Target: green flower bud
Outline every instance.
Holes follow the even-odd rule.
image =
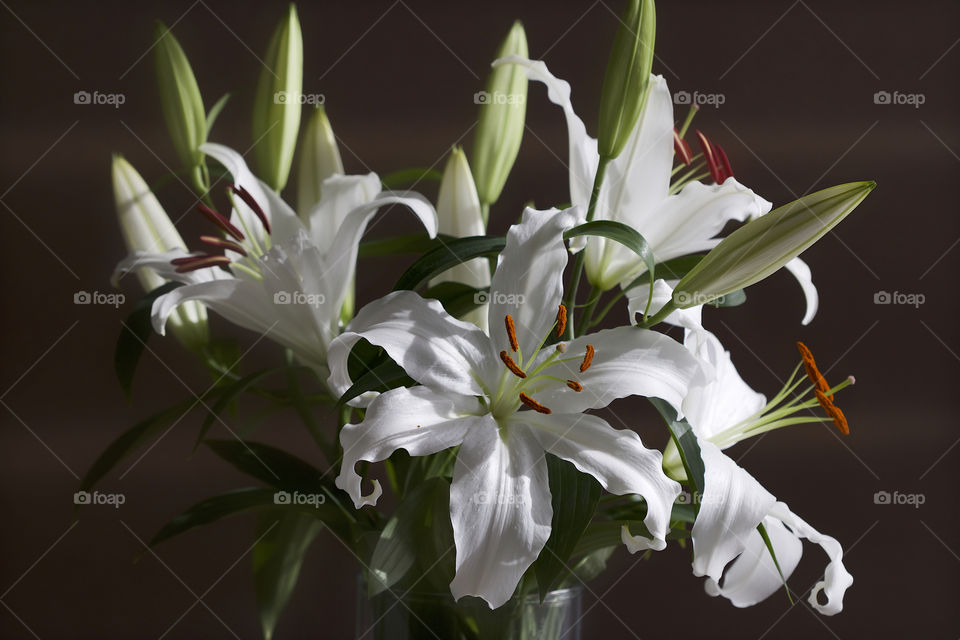
[[[286,15],[278,25],[271,39],[257,85],[253,116],[253,131],[254,151],[261,178],[276,191],[282,190],[289,177],[300,124],[303,71],[303,47],[301,30],[295,6],[291,4]]]
[[[598,137],[599,154],[602,158],[613,159],[621,153],[638,120],[645,103],[654,54],[655,30],[655,8],[653,0],[629,0],[627,8],[621,19],[614,41],[604,78],[600,107]]]
[[[818,240],[854,210],[877,185],[874,181],[838,185],[803,197],[749,222],[726,237],[675,286],[672,301],[666,306],[674,308],[686,308],[705,303],[758,282],[782,267]],[[668,311],[666,307],[658,315]]]
[[[524,70],[516,65],[509,64],[496,67],[490,72],[485,91],[475,94],[475,101],[480,105],[478,126],[475,136],[472,158],[473,172],[481,204],[486,208],[498,199],[518,154],[524,130],[528,79]],[[497,59],[512,55],[528,57],[528,49],[526,37],[522,24],[517,20],[495,54]]]
[[[190,170],[194,186],[202,193],[206,191],[206,183],[203,154],[199,150],[199,146],[206,142],[207,128],[205,111],[198,85],[186,55],[176,39],[164,24],[157,22],[155,30],[155,64],[162,110],[175,150],[182,165]]]
[[[320,201],[322,184],[325,179],[335,174],[343,174],[344,170],[340,153],[331,125],[323,107],[317,106],[307,120],[301,147],[298,171],[298,187],[297,210],[300,215],[307,215],[310,209]]]
[[[185,245],[180,235],[153,193],[138,172],[121,155],[114,155],[112,165],[112,183],[121,231],[128,250],[152,253],[161,253],[174,249],[186,249]],[[209,336],[206,308],[201,304],[191,301],[180,305],[169,318],[167,326],[182,344],[191,349],[198,350],[207,343]],[[137,270],[136,274],[145,291],[149,292],[168,282],[151,269],[142,268]]]

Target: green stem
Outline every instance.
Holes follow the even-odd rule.
[[[593,317],[597,305],[602,295],[603,291],[598,291],[593,287],[591,287],[587,303],[581,315],[581,324],[583,333],[586,333],[590,328],[596,324]]]
[[[481,203],[481,211],[482,219],[485,229],[488,224],[490,209],[490,203],[483,202],[485,203]]]
[[[571,339],[576,336],[574,322],[574,311],[579,286],[583,273],[586,248],[577,253],[574,266],[574,272],[569,289],[565,305],[569,311],[567,327],[564,335],[564,339]],[[606,169],[612,158],[600,157],[585,221],[589,222],[593,220],[594,215]]]

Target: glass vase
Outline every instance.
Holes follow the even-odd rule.
[[[356,639],[361,640],[415,640],[440,638],[444,640],[565,640],[581,640],[582,588],[576,587],[555,590],[548,593],[541,604],[538,593],[516,596],[498,609],[492,610],[479,598],[465,597],[456,602],[450,593],[385,592],[368,599],[362,579],[357,598]]]

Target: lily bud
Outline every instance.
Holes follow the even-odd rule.
[[[304,216],[320,201],[322,184],[325,179],[335,174],[343,174],[344,170],[341,157],[333,131],[323,106],[318,106],[308,118],[302,142],[298,172],[298,186],[297,211]]]
[[[447,161],[439,189],[437,204],[438,232],[460,238],[485,234],[485,225],[482,218],[481,205],[477,190],[466,156],[461,147],[454,147]],[[491,284],[489,262],[482,258],[475,258],[450,269],[432,280],[432,284],[446,281],[462,283],[475,288],[485,288]],[[487,329],[487,311],[485,304],[465,315],[462,319],[473,322],[485,330]]]
[[[629,0],[627,8],[621,19],[614,41],[604,78],[600,107],[598,137],[598,148],[601,158],[614,159],[621,153],[638,120],[645,103],[654,54],[655,32],[655,8],[653,0]]]
[[[206,141],[207,133],[206,115],[198,85],[186,55],[174,36],[163,23],[157,22],[155,30],[156,45],[154,58],[163,115],[176,152],[183,166],[191,170],[191,175],[195,188],[201,192],[206,192],[206,180],[203,168],[204,158],[198,147]]]
[[[282,190],[289,177],[300,124],[303,71],[303,47],[301,30],[295,6],[291,4],[286,15],[278,25],[271,39],[257,85],[253,116],[253,131],[254,149],[261,178],[276,191]]]
[[[475,137],[472,158],[473,170],[480,202],[486,207],[498,199],[518,154],[524,130],[526,101],[528,90],[528,79],[524,69],[514,64],[507,64],[492,68],[484,91],[475,95],[475,99],[480,105],[479,119]],[[514,55],[526,58],[528,54],[527,40],[522,24],[517,20],[497,51],[496,59]]]
[[[675,287],[672,300],[667,307],[686,308],[702,304],[755,283],[781,268],[827,233],[857,207],[876,186],[874,181],[838,185],[803,197],[749,222],[726,237],[703,258]]]
[[[138,172],[122,156],[114,155],[112,165],[112,180],[117,212],[123,237],[128,250],[155,253],[161,253],[174,249],[186,249],[183,240],[157,199]],[[167,325],[184,346],[197,350],[207,343],[209,336],[206,308],[201,304],[191,301],[179,306],[170,317]],[[168,282],[151,269],[137,269],[137,276],[145,291],[149,292]]]

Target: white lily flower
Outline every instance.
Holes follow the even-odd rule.
[[[339,332],[339,314],[354,277],[359,242],[371,217],[384,205],[402,204],[410,208],[433,237],[436,233],[436,213],[427,200],[418,194],[385,192],[367,197],[376,177],[334,176],[325,180],[322,199],[310,213],[310,227],[303,224],[291,208],[270,188],[253,176],[240,154],[221,145],[206,143],[200,149],[224,165],[233,177],[232,211],[229,219],[201,204],[198,209],[226,235],[200,237],[207,244],[225,251],[223,255],[189,254],[180,249],[162,253],[135,252],[117,266],[118,274],[133,268],[151,267],[159,276],[184,284],[156,300],[151,313],[155,330],[162,335],[169,315],[187,301],[199,301],[235,324],[264,334],[292,349],[302,361],[325,372],[328,345]]]
[[[484,235],[486,233],[481,206],[476,186],[466,156],[461,148],[457,147],[452,150],[445,167],[438,194],[437,211],[440,233],[459,238]],[[432,284],[447,281],[465,284],[475,288],[485,288],[491,285],[489,261],[484,258],[475,258],[452,268],[432,280]],[[486,332],[488,328],[488,306],[485,302],[462,318],[474,323]]]
[[[705,470],[700,509],[692,531],[694,575],[707,577],[705,588],[710,595],[722,595],[739,607],[752,606],[773,594],[793,572],[802,557],[801,537],[819,545],[829,557],[823,580],[815,585],[808,598],[809,604],[824,615],[834,615],[842,610],[844,594],[854,580],[842,563],[843,549],[834,538],[820,533],[796,515],[721,450],[747,437],[775,427],[776,420],[785,423],[817,420],[812,418],[785,419],[781,414],[797,409],[789,406],[779,412],[770,412],[774,422],[761,417],[769,407],[763,395],[752,390],[742,379],[717,338],[708,331],[688,331],[686,343],[715,373],[705,385],[693,385],[683,404],[687,419],[697,437]],[[779,563],[779,570],[756,527],[763,523]],[[827,600],[822,604],[819,599],[821,591]]]
[[[710,249],[720,241],[715,237],[729,220],[743,221],[770,211],[771,204],[729,176],[721,184],[707,185],[693,180],[677,194],[670,194],[674,152],[674,128],[672,99],[665,80],[660,75],[651,75],[646,105],[622,153],[608,165],[593,219],[620,221],[642,233],[659,262]],[[599,161],[596,140],[587,134],[585,126],[572,108],[570,84],[552,75],[543,62],[510,56],[493,64],[517,64],[524,67],[530,79],[546,84],[549,99],[564,110],[568,128],[571,203],[587,209]],[[604,290],[629,282],[645,271],[645,264],[634,253],[615,242],[601,238],[591,238],[587,244],[585,264],[590,282]]]
[[[456,546],[456,575],[450,587],[455,598],[476,594],[495,609],[511,597],[520,578],[540,553],[550,534],[552,513],[545,451],[571,462],[582,472],[592,474],[609,493],[643,495],[649,507],[644,522],[652,538],[623,533],[625,541],[642,548],[663,549],[678,485],[663,474],[661,453],[645,448],[635,431],[613,429],[606,421],[583,411],[604,407],[616,398],[635,395],[658,396],[678,408],[700,366],[688,351],[664,334],[627,326],[583,336],[556,346],[544,346],[551,332],[563,328],[562,273],[568,257],[562,234],[576,222],[576,213],[526,209],[521,224],[512,227],[492,281],[489,325],[505,327],[488,336],[473,324],[452,319],[437,302],[408,291],[395,292],[366,306],[330,348],[331,387],[343,391],[351,385],[345,362],[352,347],[361,337],[382,348],[422,386],[395,389],[379,395],[369,406],[363,423],[344,426],[341,437],[344,455],[337,486],[349,493],[357,508],[376,503],[382,489],[375,480],[372,493],[363,494],[355,466],[358,461],[382,462],[400,447],[416,457],[459,446],[451,490],[451,516]]]

